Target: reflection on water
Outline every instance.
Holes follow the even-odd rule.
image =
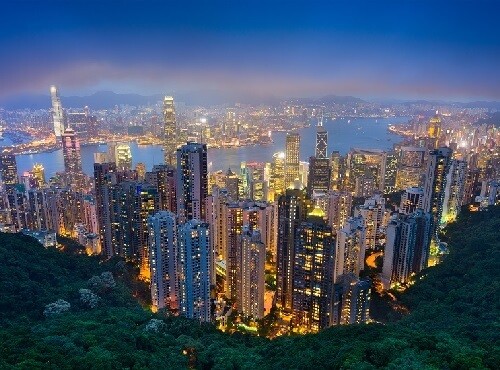
[[[351,119],[349,123],[347,119],[327,120],[323,124],[328,133],[328,147],[329,153],[333,150],[339,151],[343,154],[347,153],[351,147],[358,147],[368,149],[389,149],[399,140],[398,136],[391,133],[386,129],[389,124],[407,123],[408,118],[397,118],[380,119],[370,118]],[[272,135],[273,143],[266,146],[249,146],[237,148],[209,149],[208,154],[208,161],[211,162],[210,171],[220,170],[237,169],[242,161],[253,162],[268,162],[272,160],[272,156],[275,152],[284,151],[286,132],[274,132]],[[18,169],[20,173],[31,169],[34,163],[43,163],[47,178],[64,169],[62,150],[49,153],[43,153],[17,156]],[[131,145],[134,166],[140,162],[145,163],[148,170],[154,165],[163,162],[163,153],[160,146],[139,146],[134,141]],[[306,160],[314,153],[316,128],[313,126],[299,130],[301,141],[301,160]],[[106,145],[91,145],[81,147],[83,169],[86,174],[91,176],[93,172],[93,156],[95,152],[108,150]]]

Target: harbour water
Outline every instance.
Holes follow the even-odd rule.
[[[388,125],[402,124],[408,121],[409,117],[396,117],[392,118],[360,118],[325,120],[324,126],[328,133],[328,152],[335,150],[345,155],[352,148],[377,149],[389,149],[401,139],[387,130]],[[273,143],[265,146],[248,146],[233,148],[209,149],[208,153],[209,171],[237,169],[242,161],[253,162],[270,162],[274,153],[285,150],[286,132],[272,132]],[[17,155],[17,163],[19,173],[30,170],[36,162],[44,165],[47,180],[56,173],[64,170],[64,164],[62,150],[26,155]],[[139,146],[136,142],[130,143],[133,160],[133,166],[140,162],[145,163],[147,170],[151,169],[154,164],[163,163],[163,154],[161,146],[150,145],[146,146]],[[312,126],[298,130],[301,137],[300,159],[304,161],[314,154],[316,127]],[[94,153],[107,151],[107,145],[88,145],[81,148],[83,170],[87,175],[92,176],[93,170]]]

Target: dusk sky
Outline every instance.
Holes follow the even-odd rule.
[[[326,94],[351,95],[367,98],[419,98],[469,100],[500,100],[500,1],[325,1],[163,1],[2,1],[2,19],[0,23],[0,97],[7,97],[27,93],[48,94],[49,84],[59,85],[63,95],[83,95],[102,90],[148,94],[211,90],[223,93],[287,97],[321,96]]]

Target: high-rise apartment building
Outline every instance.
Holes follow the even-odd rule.
[[[115,161],[117,168],[117,170],[122,171],[132,170],[132,156],[131,151],[130,144],[126,143],[117,143],[114,149],[115,153],[114,155]]]
[[[364,269],[365,252],[366,248],[365,241],[365,229],[363,220],[361,216],[349,218],[341,229],[337,232],[336,241],[335,262],[333,276],[334,283],[340,283],[340,278],[344,275],[353,274],[358,278],[360,271]]]
[[[423,268],[427,267],[430,249],[432,224],[433,220],[431,215],[418,208],[415,212],[409,215],[400,215],[391,220],[387,228],[387,239],[384,254],[384,258],[382,274],[382,283],[386,289],[395,284],[407,284],[413,274],[420,272]]]
[[[403,214],[410,214],[414,212],[418,209],[423,209],[423,205],[424,189],[417,187],[411,187],[406,189],[401,198],[400,208],[399,212]]]
[[[450,168],[447,175],[444,199],[443,200],[443,210],[440,222],[444,224],[455,221],[460,212],[463,201],[463,197],[467,173],[467,162],[459,160],[452,160]]]
[[[382,194],[379,193],[365,200],[364,204],[355,208],[354,213],[354,217],[362,216],[365,230],[365,242],[366,248],[373,249],[383,244],[382,241],[386,224],[386,218],[385,199]]]
[[[152,305],[157,309],[167,308],[171,310],[178,310],[178,269],[177,265],[178,255],[178,228],[175,214],[169,211],[160,211],[148,217],[149,239],[149,253],[151,284],[151,289]]]
[[[304,221],[307,214],[308,203],[303,192],[297,189],[287,189],[284,195],[280,196],[278,203],[278,232],[277,255],[277,283],[276,298],[277,304],[281,306],[283,310],[291,312],[292,308],[292,293],[295,246],[295,234],[298,224],[302,221]]]
[[[163,118],[164,128],[163,132],[164,148],[165,164],[175,166],[176,157],[175,156],[175,152],[177,147],[178,139],[176,121],[175,106],[173,97],[169,96],[165,96],[163,103]]]
[[[341,281],[335,287],[334,307],[332,315],[333,323],[342,325],[366,323],[369,319],[370,300],[371,288],[371,281],[368,279],[361,280],[353,274],[349,274],[342,276]]]
[[[326,211],[328,223],[332,228],[334,234],[340,229],[342,228],[350,216],[351,215],[352,201],[352,196],[350,192],[331,191],[326,194],[327,202]]]
[[[295,180],[299,179],[300,157],[300,135],[297,133],[290,133],[286,136],[285,159],[285,174],[284,178],[285,184],[285,188],[293,187]]]
[[[226,269],[225,290],[226,296],[235,301],[238,299],[240,286],[239,282],[240,276],[240,269],[239,256],[241,248],[241,236],[243,225],[243,208],[237,203],[229,203],[225,208],[225,244],[224,248],[226,255]]]
[[[212,253],[210,240],[209,225],[200,221],[193,219],[178,227],[178,249],[179,257],[178,261],[179,281],[179,293],[180,313],[188,318],[196,319],[203,322],[207,322],[211,321],[211,309],[210,292]]]
[[[375,190],[384,191],[386,163],[386,159],[387,153],[381,150],[373,149],[353,149],[349,152],[347,161],[348,167],[347,171],[346,171],[348,186],[350,190],[355,192],[355,196],[369,196],[370,189]]]
[[[398,166],[396,180],[396,189],[401,190],[411,187],[417,187],[421,185],[421,178],[425,170],[425,148],[404,146],[400,148],[398,162]]]
[[[241,272],[238,305],[238,309],[243,315],[252,317],[256,319],[261,319],[264,315],[265,272],[266,250],[266,246],[262,243],[260,232],[257,230],[250,231],[247,227],[243,232],[241,238],[241,255],[240,266]]]
[[[206,220],[206,215],[205,200],[208,195],[207,158],[207,149],[206,145],[192,142],[188,142],[177,150],[177,185],[176,189],[177,205],[177,213],[181,223],[193,219]]]
[[[432,214],[433,220],[433,239],[436,243],[438,240],[438,235],[439,227],[443,214],[443,209],[448,176],[452,161],[452,149],[445,147],[444,147],[431,151],[429,155],[427,171],[425,178],[423,204],[423,210]]]
[[[1,182],[4,186],[7,185],[15,185],[18,181],[17,164],[16,160],[15,155],[11,154],[0,154],[0,178]]]
[[[77,189],[81,188],[83,175],[82,168],[82,164],[79,140],[75,132],[71,127],[67,127],[62,135],[63,153],[65,171],[67,174],[71,185]]]
[[[331,312],[333,296],[333,281],[334,241],[331,228],[324,220],[324,214],[318,207],[308,214],[307,220],[298,223],[295,233],[294,243],[292,299],[293,322],[307,331],[316,332],[331,325]]]

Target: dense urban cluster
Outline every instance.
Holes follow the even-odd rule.
[[[454,221],[464,205],[475,212],[499,203],[499,156],[500,133],[494,124],[473,124],[467,116],[449,109],[447,114],[417,115],[406,125],[389,127],[404,138],[389,151],[355,147],[344,156],[338,151],[329,151],[329,138],[324,126],[324,117],[334,117],[345,108],[299,103],[285,105],[285,111],[295,122],[286,128],[281,121],[279,129],[287,131],[285,151],[276,153],[268,162],[242,162],[240,168],[209,172],[208,147],[266,143],[268,130],[278,127],[258,128],[251,136],[252,126],[241,124],[235,107],[227,108],[217,127],[208,126],[205,117],[196,117],[196,132],[177,126],[175,99],[167,95],[163,100],[161,119],[154,124],[162,129],[144,139],[163,144],[164,161],[149,169],[140,163],[133,169],[130,146],[125,140],[109,141],[107,152],[95,153],[93,179],[83,174],[79,140],[88,142],[99,136],[100,120],[86,109],[82,113],[63,110],[57,88],[51,86],[53,145],[62,145],[65,171],[47,181],[41,164],[28,173],[18,174],[15,155],[7,151],[0,155],[1,194],[0,201],[0,225],[3,232],[23,232],[37,238],[46,247],[58,245],[56,234],[77,240],[89,255],[101,255],[108,259],[119,256],[138,266],[141,278],[149,284],[153,311],[217,324],[223,330],[256,332],[270,320],[269,337],[292,333],[312,333],[336,325],[370,322],[371,290],[405,289],[414,283],[414,277],[428,266],[436,264],[448,251],[440,233],[443,227]],[[312,117],[317,121],[315,149],[306,163],[300,160],[301,135],[294,129],[304,125]],[[365,273],[365,261],[368,256],[383,256],[381,273],[372,280]],[[146,137],[138,125],[129,125],[129,133]],[[357,106],[367,114],[376,114],[376,108],[369,106]],[[400,193],[400,200],[391,203],[393,193]]]

